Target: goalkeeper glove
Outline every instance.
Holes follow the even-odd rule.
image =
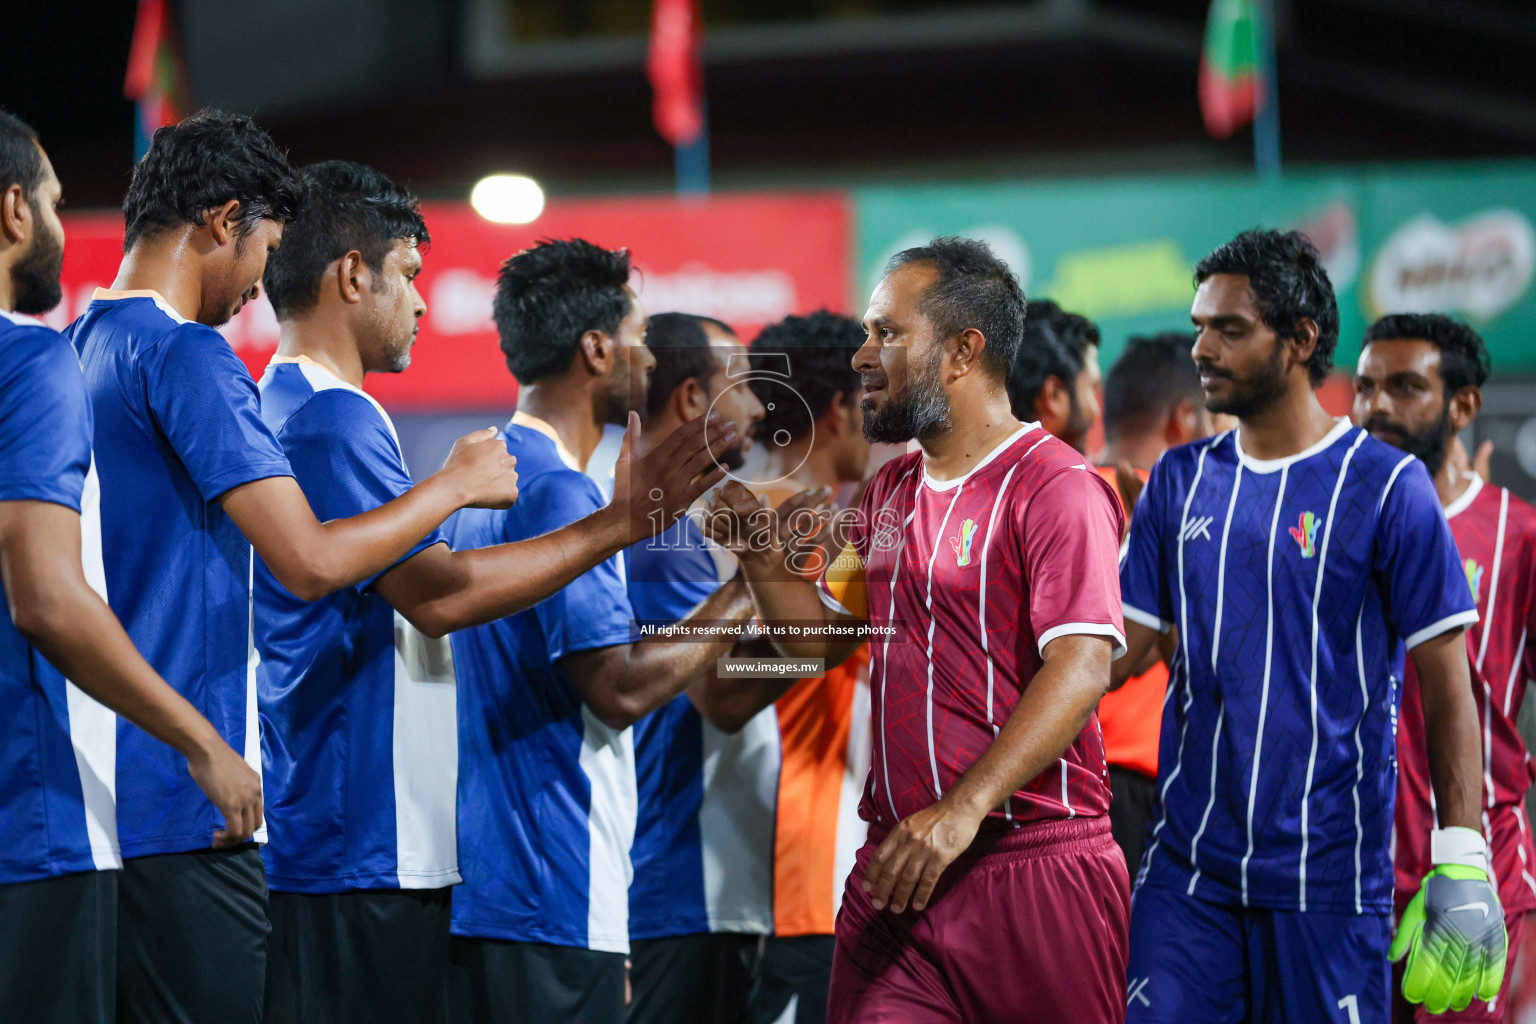
[[[1483,837],[1472,829],[1450,827],[1431,833],[1431,870],[1404,913],[1388,955],[1393,962],[1407,956],[1402,985],[1403,996],[1411,1003],[1421,1003],[1432,1013],[1466,1009],[1474,997],[1488,1002],[1500,992],[1506,968],[1507,942],[1503,912],[1490,871],[1488,847]]]

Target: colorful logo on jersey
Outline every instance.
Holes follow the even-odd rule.
[[[1289,532],[1291,536],[1298,544],[1301,550],[1301,556],[1305,559],[1313,558],[1316,552],[1315,543],[1319,522],[1314,514],[1309,511],[1300,514],[1298,526],[1290,528]]]
[[[967,517],[961,524],[959,537],[950,537],[950,542],[957,556],[957,566],[964,567],[971,564],[971,552],[977,528],[977,523]]]
[[[1485,567],[1478,564],[1476,560],[1468,558],[1465,562],[1464,568],[1468,584],[1474,601],[1478,601]]]

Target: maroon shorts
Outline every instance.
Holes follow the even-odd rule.
[[[885,835],[873,828],[847,883],[837,922],[828,1016],[828,1024],[982,1024],[993,1021],[1015,1024],[1120,1024],[1125,1018],[1129,904],[1128,872],[1107,818],[1085,818],[983,832],[969,850],[945,871],[925,911],[875,910],[861,885],[866,865]]]

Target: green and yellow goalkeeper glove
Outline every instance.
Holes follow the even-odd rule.
[[[1503,912],[1489,866],[1488,846],[1481,835],[1472,829],[1450,827],[1431,833],[1431,870],[1404,913],[1388,955],[1393,962],[1407,956],[1402,985],[1403,996],[1411,1003],[1421,1003],[1432,1013],[1464,1010],[1475,997],[1487,1001],[1497,997],[1504,979],[1507,955],[1507,940]]]

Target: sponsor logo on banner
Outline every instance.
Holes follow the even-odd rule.
[[[1536,231],[1527,215],[1512,209],[1493,209],[1449,226],[1430,213],[1422,214],[1393,231],[1377,253],[1370,277],[1369,300],[1374,317],[1390,312],[1451,311],[1489,320],[1515,305],[1528,290],[1536,265]]]

